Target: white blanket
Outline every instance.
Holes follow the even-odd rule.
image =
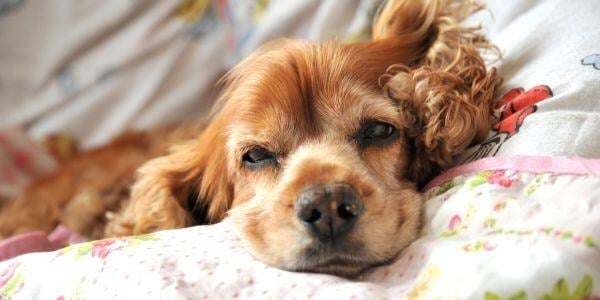
[[[329,275],[287,272],[270,267],[253,258],[244,248],[229,220],[216,225],[195,227],[121,239],[111,239],[74,245],[57,252],[30,254],[0,263],[0,298],[23,299],[284,299],[540,299],[599,299],[600,289],[600,177],[591,175],[571,175],[556,173],[535,174],[519,171],[483,171],[456,177],[427,191],[424,231],[421,238],[410,246],[391,264],[371,270],[354,281]],[[522,168],[534,168],[541,165],[572,165],[568,159],[547,160],[530,158],[519,163]],[[586,161],[596,172],[600,171],[600,160]],[[527,165],[532,159],[536,164]]]
[[[280,0],[266,1],[244,0],[229,1],[193,0],[143,1],[101,0],[62,0],[58,2],[43,0],[0,0],[0,127],[11,125],[24,125],[35,139],[58,132],[64,132],[76,137],[84,147],[96,146],[104,143],[127,128],[143,128],[205,116],[211,108],[216,92],[215,83],[227,70],[265,41],[282,36],[317,40],[326,40],[337,37],[341,40],[366,39],[370,24],[369,17],[375,3],[370,0]]]
[[[504,80],[499,96],[516,88],[522,88],[533,93],[510,97],[515,108],[512,118],[507,118],[501,129],[492,131],[484,143],[471,149],[457,160],[457,164],[487,156],[534,155],[554,156],[561,155],[600,158],[600,80],[600,1],[576,0],[520,1],[487,0],[488,8],[493,14],[494,20],[487,14],[481,14],[490,37],[503,53],[503,59],[494,65]],[[536,92],[531,91],[537,87],[548,90]],[[480,18],[473,18],[470,22],[478,22]]]

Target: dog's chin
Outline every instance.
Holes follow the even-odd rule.
[[[382,263],[367,262],[351,259],[343,258],[333,258],[333,259],[320,263],[314,263],[300,262],[298,267],[285,268],[291,271],[299,272],[316,273],[335,275],[337,276],[349,278],[354,278],[358,276],[368,269]]]
[[[329,274],[349,278],[355,278],[370,268],[388,263],[393,258],[385,259],[377,259],[367,251],[362,248],[346,245],[334,246],[319,244],[320,245],[310,247],[292,262],[286,264],[283,268],[292,271],[299,272],[318,273]]]

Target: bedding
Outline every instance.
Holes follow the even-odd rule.
[[[600,53],[600,18],[596,15],[600,8],[600,1],[573,0],[533,1],[513,1],[489,0],[484,2],[492,13],[473,18],[469,22],[483,24],[492,42],[496,44],[502,52],[503,58],[494,64],[504,81],[500,89],[500,95],[504,95],[501,104],[506,104],[506,108],[500,116],[503,120],[494,127],[485,141],[473,147],[457,158],[455,164],[459,164],[490,156],[534,155],[543,156],[577,156],[591,158],[600,158],[600,81],[600,70],[594,68],[594,57]]]
[[[22,129],[15,127],[0,128],[0,207],[8,199],[16,196],[18,192],[31,178],[44,175],[53,171],[56,167],[56,163],[52,156],[49,154],[26,134]]]
[[[378,267],[353,280],[327,275],[288,272],[270,267],[255,259],[245,250],[229,219],[211,226],[201,226],[118,239],[109,239],[78,244],[53,252],[28,254],[0,263],[0,297],[11,299],[197,299],[235,298],[290,299],[309,298],[368,299],[598,299],[600,295],[600,179],[600,160],[560,158],[514,157],[484,159],[472,164],[484,164],[495,170],[466,173],[446,178],[426,192],[425,221],[422,237],[403,251],[399,257],[389,265]],[[463,170],[479,167],[466,165]]]
[[[600,130],[600,70],[595,68],[600,37],[600,2],[580,0],[514,1],[488,0],[487,4],[495,17],[480,15],[470,22],[482,22],[493,40],[503,52],[504,58],[494,64],[505,81],[501,88],[498,116],[500,120],[483,143],[474,146],[456,160],[455,167],[445,172],[427,185],[423,233],[421,238],[406,249],[390,265],[378,267],[353,280],[320,274],[291,273],[266,266],[248,254],[228,220],[215,225],[160,232],[145,236],[103,240],[74,245],[54,252],[28,254],[0,263],[0,297],[20,299],[41,298],[48,299],[164,298],[169,299],[270,298],[429,299],[600,299]],[[35,129],[29,132],[45,133],[47,129]],[[88,145],[106,138],[94,137]],[[61,123],[54,127],[31,127],[36,128],[63,128]]]
[[[22,254],[34,252],[50,251],[65,247],[75,243],[86,241],[87,240],[64,225],[59,225],[52,232],[48,234],[42,231],[36,231],[20,234],[0,241],[0,261],[7,260]]]
[[[326,40],[337,37],[341,40],[359,40],[368,37],[371,16],[376,3],[371,0],[274,0],[270,1],[238,0],[103,1],[93,0],[63,0],[59,3],[43,0],[1,0],[0,5],[0,127],[25,125],[28,133],[36,140],[62,131],[76,138],[84,149],[104,144],[126,129],[141,129],[206,116],[212,106],[216,82],[229,69],[263,43],[273,38],[288,37],[316,40]]]

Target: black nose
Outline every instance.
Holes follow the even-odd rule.
[[[342,235],[350,231],[361,213],[363,206],[358,194],[352,186],[342,183],[335,183],[333,184],[317,184],[309,186],[301,192],[295,207],[298,219],[309,227],[311,233],[323,241],[333,239]]]

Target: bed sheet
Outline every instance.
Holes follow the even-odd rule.
[[[422,237],[404,250],[391,265],[374,268],[354,280],[327,275],[289,272],[270,267],[255,259],[247,252],[229,220],[214,225],[159,232],[147,235],[96,241],[73,245],[55,252],[28,254],[0,263],[0,298],[13,299],[230,299],[238,298],[285,299],[321,298],[328,299],[597,299],[600,295],[600,177],[590,172],[600,172],[600,160],[586,160],[563,158],[520,157],[511,159],[521,166],[521,170],[497,170],[506,160],[490,158],[498,161],[494,170],[487,170],[455,176],[426,191],[425,221]],[[539,166],[569,165],[573,168],[568,173],[522,171],[524,164],[533,171],[544,171]]]
[[[362,40],[368,37],[371,16],[377,1],[367,0],[238,0],[234,1],[220,0],[121,1],[117,0],[63,0],[57,3],[44,0],[0,1],[0,126],[25,126],[29,134],[37,139],[56,133],[66,133],[76,138],[82,147],[89,148],[101,145],[127,129],[140,129],[192,119],[199,119],[207,115],[218,92],[217,80],[234,65],[266,41],[282,37],[299,38],[318,41],[336,38],[342,41]]]

